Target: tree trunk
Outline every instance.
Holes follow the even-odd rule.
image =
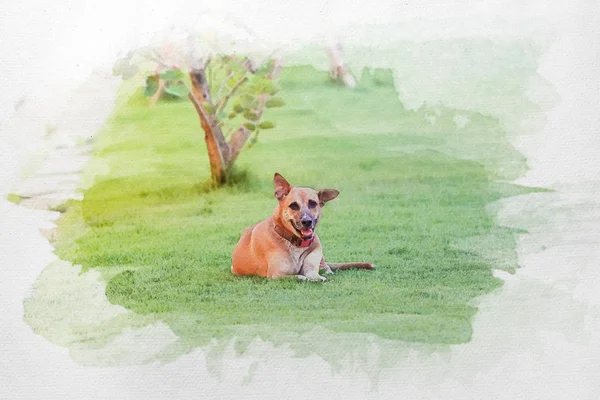
[[[330,62],[330,77],[334,80],[343,82],[347,86],[353,88],[356,86],[355,79],[346,66],[343,59],[343,54],[342,49],[340,44],[336,44],[327,47],[327,52],[329,56]]]
[[[206,110],[207,104],[211,109],[215,109],[212,103],[204,69],[197,68],[190,71],[190,76],[192,84],[192,91],[188,96],[195,107],[200,119],[201,125],[205,133],[205,138],[211,171],[212,183],[218,186],[224,184],[226,180],[227,165],[229,158],[229,147],[226,142],[223,134],[214,115]]]
[[[149,101],[151,105],[154,105],[159,99],[162,95],[163,95],[166,84],[164,80],[159,77],[158,80],[158,88],[156,93],[151,97]]]

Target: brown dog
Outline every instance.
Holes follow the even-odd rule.
[[[245,230],[233,252],[231,271],[237,275],[255,275],[272,278],[295,276],[300,279],[314,281],[327,281],[319,272],[322,268],[326,273],[333,273],[333,270],[354,268],[375,269],[371,263],[326,263],[323,257],[321,243],[315,232],[316,226],[321,216],[321,210],[325,203],[337,197],[340,192],[332,189],[316,191],[310,188],[293,187],[277,172],[274,177],[275,195],[279,203],[271,217]]]

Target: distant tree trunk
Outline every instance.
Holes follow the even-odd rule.
[[[150,104],[154,104],[161,98],[164,93],[165,86],[166,84],[164,80],[160,79],[160,77],[158,77],[158,87],[157,91],[149,100]]]
[[[335,44],[327,47],[327,52],[329,57],[330,63],[330,76],[332,80],[336,81],[340,81],[348,87],[354,88],[356,85],[355,79],[347,67],[344,62],[342,48],[340,44]]]

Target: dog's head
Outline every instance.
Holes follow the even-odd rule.
[[[292,187],[285,178],[277,172],[274,177],[275,196],[279,203],[276,213],[283,227],[300,238],[305,240],[313,238],[316,226],[321,216],[321,210],[325,203],[337,197],[339,192],[333,189],[327,189],[316,191],[314,189],[302,187]]]

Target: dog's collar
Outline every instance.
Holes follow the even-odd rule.
[[[274,224],[274,231],[280,236],[288,241],[292,244],[298,247],[307,247],[311,245],[314,240],[314,236],[310,239],[301,239],[294,235],[290,234],[277,224]]]

